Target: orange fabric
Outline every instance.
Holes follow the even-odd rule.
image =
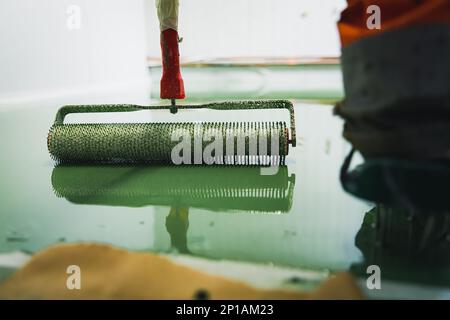
[[[359,39],[379,33],[394,29],[418,24],[435,23],[450,23],[450,0],[348,0],[348,6],[342,13],[338,25],[342,46],[345,46]],[[371,5],[378,5],[381,10],[381,29],[375,29],[371,30],[367,28],[367,19],[371,16],[367,12],[367,8]]]
[[[0,299],[187,299],[193,299],[200,290],[207,292],[210,299],[249,299],[253,300],[274,299],[363,299],[364,297],[354,278],[348,273],[335,274],[325,281],[315,290],[311,292],[301,292],[288,289],[274,289],[256,288],[242,282],[220,276],[208,274],[192,268],[174,262],[163,256],[149,253],[132,252],[106,245],[86,244],[67,244],[54,246],[34,255],[30,261],[6,281],[0,285]],[[80,290],[68,290],[67,283],[69,275],[66,271],[69,265],[77,265],[80,269]]]

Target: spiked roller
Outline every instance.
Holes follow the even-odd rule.
[[[53,159],[60,163],[68,162],[75,163],[149,163],[180,164],[173,161],[173,154],[175,146],[181,142],[174,137],[180,134],[187,134],[187,142],[190,147],[188,158],[183,164],[225,164],[256,165],[283,164],[289,150],[288,145],[296,146],[296,140],[294,110],[291,102],[283,100],[253,101],[214,103],[203,105],[182,106],[184,110],[190,108],[194,109],[205,108],[217,110],[264,109],[287,109],[290,114],[290,130],[285,122],[228,122],[216,123],[212,122],[202,123],[111,123],[79,124],[64,124],[65,115],[72,113],[127,112],[146,110],[167,109],[167,107],[155,106],[121,105],[74,105],[62,107],[57,113],[55,121],[49,132],[47,142],[49,151]],[[203,157],[203,151],[209,142],[204,140],[205,136],[219,137],[217,143],[221,150],[216,150],[208,157]],[[201,141],[200,159],[198,159],[199,151],[195,149],[197,141]]]

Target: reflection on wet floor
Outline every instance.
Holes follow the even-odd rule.
[[[219,211],[237,210],[247,212],[272,213],[286,213],[291,209],[295,179],[295,174],[289,175],[287,166],[277,167],[273,174],[262,174],[260,168],[255,166],[142,166],[87,165],[59,165],[52,172],[52,185],[57,195],[77,204],[90,204],[138,207],[149,205],[162,205],[181,208],[186,207],[193,207]]]
[[[259,167],[233,166],[181,166],[175,167],[159,166],[69,165],[59,165],[52,172],[52,185],[57,195],[77,204],[91,204],[136,207],[151,205],[162,205],[169,206],[170,210],[165,223],[172,247],[180,253],[190,253],[187,242],[187,233],[189,225],[189,208],[193,207],[218,211],[237,211],[242,213],[267,214],[274,214],[285,213],[291,209],[295,182],[295,175],[289,175],[287,166],[281,166],[275,169],[271,175],[262,175]]]
[[[357,166],[352,170],[348,170],[355,150],[352,150],[347,157],[341,170],[341,180],[343,188],[348,192],[360,198],[376,203],[380,203],[394,207],[405,208],[412,212],[447,212],[449,207],[448,200],[448,191],[450,184],[450,169],[448,161],[420,161],[408,159],[383,158],[367,159],[364,163]]]
[[[260,176],[257,168],[230,167],[218,170],[214,168],[146,167],[55,167],[49,156],[45,138],[59,104],[0,113],[0,132],[5,140],[0,168],[0,173],[3,178],[0,182],[0,252],[24,251],[31,254],[57,242],[101,242],[136,251],[169,252],[188,252],[192,255],[217,260],[237,261],[295,268],[303,270],[347,270],[361,259],[361,254],[354,242],[354,238],[361,225],[363,216],[372,206],[346,194],[339,184],[339,168],[350,146],[341,138],[342,121],[333,115],[331,106],[296,104],[299,145],[291,149],[285,165],[273,176]],[[201,121],[252,119],[256,121],[279,120],[271,114],[262,112],[258,118],[251,112],[228,113],[201,112]],[[190,121],[200,118],[194,111],[179,115],[158,113],[150,115],[161,122],[169,119]]]
[[[364,255],[363,263],[352,265],[352,270],[358,274],[366,274],[366,268],[370,265],[378,265],[381,269],[385,279],[407,282],[413,280],[424,284],[438,286],[450,286],[450,212],[442,212],[412,211],[382,205],[378,205],[366,214],[362,225],[355,239],[355,243]]]
[[[435,192],[433,198],[441,194],[440,211],[395,209],[395,205],[374,207],[345,193],[339,181],[340,168],[350,148],[341,137],[342,122],[332,115],[332,107],[326,106],[296,104],[299,145],[291,149],[285,166],[281,166],[275,175],[261,175],[258,167],[215,167],[59,165],[55,167],[46,150],[45,137],[58,105],[0,113],[0,133],[5,140],[0,168],[0,251],[2,255],[20,251],[31,254],[55,243],[84,241],[107,243],[130,250],[175,253],[221,261],[236,261],[322,272],[350,270],[364,279],[368,265],[379,264],[386,279],[408,283],[424,283],[434,285],[450,285],[448,245],[448,214],[445,208],[445,192]],[[436,166],[413,172],[422,176],[423,186],[411,184],[410,166],[397,171],[394,163],[382,163],[377,167],[349,170],[350,183],[358,183],[358,173],[371,174],[370,186],[387,175],[412,190],[410,199],[420,199],[414,195],[417,190],[446,190],[441,183],[435,185],[426,170],[436,170]],[[227,113],[226,120],[236,117],[247,119],[255,116],[249,113]],[[217,119],[217,114],[201,113],[202,120],[208,121]],[[186,112],[181,118],[195,119],[198,115]],[[373,189],[353,189],[371,196]],[[262,121],[270,120],[271,114],[261,114]],[[165,121],[164,114],[155,114],[156,120]]]
[[[427,161],[386,158],[367,158],[364,163],[349,171],[353,150],[345,160],[341,172],[341,181],[345,191],[378,204],[366,214],[362,225],[354,241],[365,257],[361,262],[353,265],[351,270],[361,276],[367,275],[368,267],[376,265],[383,273],[383,278],[406,283],[413,282],[437,287],[450,285],[450,216],[448,198],[448,188],[450,180],[450,171],[447,161]]]

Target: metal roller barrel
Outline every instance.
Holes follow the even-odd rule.
[[[54,125],[49,134],[49,150],[53,158],[59,162],[112,162],[137,163],[144,162],[169,164],[173,163],[178,164],[176,159],[181,159],[184,164],[267,164],[270,160],[280,164],[284,163],[284,159],[288,152],[288,133],[286,124],[282,122],[248,123],[149,123],[127,124],[76,124]]]

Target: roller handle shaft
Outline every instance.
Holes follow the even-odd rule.
[[[162,53],[162,64],[163,70],[160,85],[160,99],[181,99],[185,98],[184,83],[181,75],[179,59],[178,32],[175,30],[170,28],[161,32],[161,41],[160,41]]]

